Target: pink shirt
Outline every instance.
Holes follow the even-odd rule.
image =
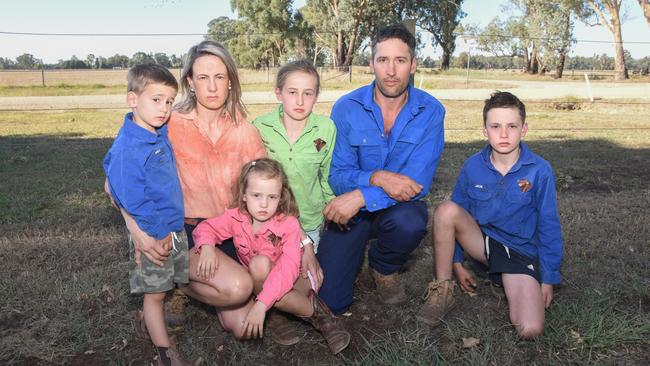
[[[217,121],[221,135],[214,144],[198,125],[196,112],[192,111],[188,114],[172,113],[169,123],[169,138],[172,144],[176,160],[177,170],[183,193],[185,217],[192,218],[204,218],[213,217],[221,214],[232,204],[237,187],[237,181],[242,167],[246,162],[267,156],[257,129],[248,122],[240,118],[236,126],[229,117],[222,118]]]
[[[257,299],[266,305],[269,309],[281,298],[292,289],[299,274],[302,250],[300,246],[301,231],[298,219],[292,216],[277,215],[266,222],[255,235],[252,231],[252,222],[248,214],[244,214],[237,208],[226,210],[224,214],[201,222],[193,232],[193,238],[196,244],[196,251],[200,252],[200,246],[220,244],[224,240],[232,237],[240,261],[246,268],[254,256],[263,255],[269,258],[273,264],[273,268],[264,282],[262,291],[257,295]],[[271,239],[274,235],[279,239],[276,245],[272,244]]]

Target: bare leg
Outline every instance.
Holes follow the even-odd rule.
[[[275,305],[276,308],[282,311],[301,317],[310,317],[313,313],[313,305],[308,296],[311,288],[308,280],[300,276],[294,285],[293,289],[283,296]]]
[[[468,254],[475,259],[483,263],[487,263],[484,253],[483,238],[479,227],[474,219],[467,211],[457,204],[451,201],[445,201],[438,206],[434,214],[433,225],[433,240],[436,276],[437,280],[447,280],[452,278],[452,264],[455,245],[456,239]]]
[[[523,274],[503,274],[502,277],[504,288],[508,302],[510,319],[517,331],[520,337],[527,339],[531,339],[540,335],[543,331],[545,317],[544,310],[545,309],[540,284],[531,276]]]
[[[218,307],[226,307],[242,305],[247,302],[252,292],[252,281],[246,269],[233,260],[217,248],[217,254],[219,262],[219,266],[216,273],[212,278],[205,280],[199,277],[197,271],[199,256],[194,250],[189,250],[189,272],[190,284],[182,289],[187,295],[192,297],[207,304]]]
[[[145,293],[144,296],[143,306],[144,320],[149,334],[154,345],[158,347],[170,347],[170,342],[167,331],[166,324],[164,317],[163,306],[163,302],[166,294],[164,293]]]

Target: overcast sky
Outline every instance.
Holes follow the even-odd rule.
[[[191,46],[201,40],[210,20],[223,15],[234,18],[227,0],[120,0],[102,1],[80,0],[41,0],[19,1],[4,1],[0,13],[0,56],[13,59],[24,53],[30,53],[48,63],[55,63],[60,59],[69,59],[73,54],[82,60],[89,54],[107,57],[118,53],[131,57],[135,52],[142,51],[149,53],[162,52],[169,54],[181,55]],[[626,0],[624,5],[627,9],[628,19],[623,26],[624,42],[650,42],[650,27],[646,22],[636,1]],[[497,15],[504,15],[500,5],[507,0],[466,0],[462,7],[469,15],[464,19],[465,23],[485,25]],[[612,37],[604,27],[589,27],[577,22],[574,36],[579,40],[592,40],[611,41]],[[588,56],[604,53],[614,55],[614,45],[609,43],[588,43],[579,41],[574,47],[572,54]],[[23,35],[8,34],[4,32],[95,34],[193,34],[197,35],[137,36],[67,36]],[[625,43],[626,47],[635,58],[650,56],[650,44],[639,44]],[[430,45],[421,51],[423,56],[439,54]],[[458,40],[457,53],[466,50],[468,46],[462,40]],[[295,6],[302,6],[305,0],[297,0]]]

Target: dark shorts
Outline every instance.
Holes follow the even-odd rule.
[[[503,273],[516,274],[525,274],[531,276],[541,283],[538,261],[521,254],[484,234],[483,233],[484,243],[484,252],[488,262],[487,272],[491,281],[499,285],[503,285],[501,276]]]
[[[218,248],[228,255],[231,258],[240,264],[232,238],[224,240]],[[192,235],[193,231],[200,222],[206,220],[203,218],[199,218],[197,223],[197,225],[193,225],[186,223],[184,225],[188,240],[188,248],[191,250],[195,245]]]

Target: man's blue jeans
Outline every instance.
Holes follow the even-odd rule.
[[[362,211],[351,220],[350,231],[342,230],[336,224],[330,223],[321,239],[317,257],[324,273],[324,281],[319,293],[321,297],[335,314],[339,314],[345,311],[353,302],[353,288],[356,277],[363,262],[364,253],[368,239],[377,238],[368,251],[369,266],[381,274],[387,275],[397,272],[408,259],[411,253],[416,249],[426,232],[428,213],[426,203],[422,201],[400,202],[389,208],[374,212]]]

